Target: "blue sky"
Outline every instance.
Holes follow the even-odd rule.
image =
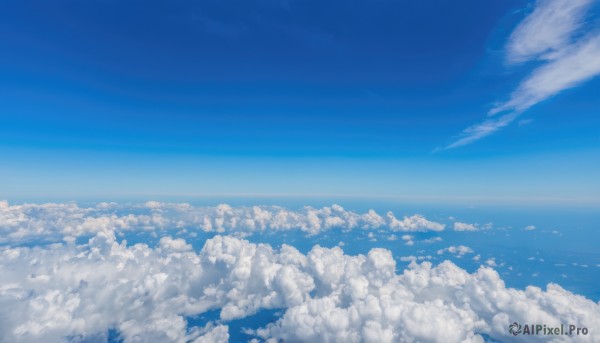
[[[265,194],[389,196],[440,201],[473,200],[600,204],[600,144],[598,40],[598,2],[583,0],[562,3],[560,18],[547,17],[551,7],[527,1],[382,1],[369,3],[354,1],[51,1],[6,1],[0,3],[0,198],[147,196],[186,194]]]

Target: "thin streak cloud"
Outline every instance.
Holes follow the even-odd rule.
[[[593,1],[587,0],[571,1],[557,0],[537,1],[535,10],[514,30],[509,40],[506,50],[507,62],[512,64],[536,60],[543,60],[548,62],[533,70],[519,85],[507,100],[492,108],[488,113],[489,117],[505,113],[497,118],[488,118],[482,122],[468,127],[462,131],[454,142],[436,151],[450,149],[468,145],[494,133],[510,124],[525,111],[531,107],[567,89],[575,87],[600,74],[600,33],[596,31],[580,37],[580,29],[585,27],[585,13]]]
[[[490,112],[490,116],[505,111],[522,112],[534,105],[562,91],[576,86],[600,74],[600,34],[594,34],[580,42],[568,47],[569,52],[564,54],[563,56],[538,68],[525,80],[521,83],[515,92],[511,95],[510,100],[494,108]]]
[[[536,3],[534,11],[518,25],[511,35],[507,47],[507,58],[509,63],[516,63],[528,61],[534,59],[555,59],[571,42],[573,37],[582,26],[584,22],[586,12],[593,0],[541,0]]]

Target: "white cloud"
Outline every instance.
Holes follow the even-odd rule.
[[[422,240],[423,243],[432,243],[441,242],[442,240],[442,238],[440,237],[432,237],[434,238],[426,239]]]
[[[506,51],[508,62],[513,63],[540,60],[547,62],[532,71],[530,75],[522,81],[506,102],[500,103],[489,111],[490,116],[505,113],[496,118],[487,118],[482,122],[471,126],[462,131],[457,140],[440,150],[455,148],[469,144],[489,135],[510,124],[525,111],[536,104],[566,89],[574,87],[600,74],[600,33],[594,28],[587,28],[588,34],[583,35],[579,29],[584,29],[586,12],[593,0],[538,0],[532,14],[527,16],[513,32],[509,39]]]
[[[493,108],[490,113],[494,114],[507,111],[513,111],[519,114],[532,106],[566,89],[574,87],[600,74],[600,34],[595,33],[588,36],[575,43],[562,51],[560,57],[534,70],[530,76],[524,80],[512,94],[507,102]]]
[[[453,225],[454,232],[455,231],[479,231],[479,227],[477,225],[473,224],[466,223],[460,222],[455,222]]]
[[[443,254],[447,252],[452,254],[456,254],[458,257],[462,257],[466,254],[475,252],[471,249],[472,248],[462,245],[458,245],[460,246],[451,246],[437,251],[437,254]]]
[[[407,262],[419,261],[430,260],[433,258],[431,255],[419,256],[409,255],[411,256],[404,256],[400,257],[400,261]]]
[[[538,0],[532,13],[525,18],[511,34],[507,47],[507,57],[510,62],[515,63],[536,59],[554,59],[569,45],[573,37],[582,24],[586,10],[593,0]]]
[[[373,232],[369,232],[367,236],[369,239],[369,241],[374,242],[378,241],[377,240],[377,239],[374,234]]]
[[[113,203],[101,203],[93,207],[80,207],[75,203],[61,204],[27,204],[11,206],[4,200],[0,205],[0,243],[21,242],[33,239],[53,241],[74,241],[76,237],[93,234],[102,230],[114,230],[118,231],[135,230],[185,229],[186,232],[200,231],[245,235],[253,232],[299,230],[312,235],[335,228],[346,229],[388,229],[394,231],[442,231],[445,225],[425,219],[422,215],[415,215],[398,220],[390,211],[384,218],[371,209],[363,214],[346,210],[338,205],[317,209],[307,206],[295,211],[276,206],[233,207],[223,204],[213,207],[196,207],[183,203],[162,203],[153,201],[140,205],[123,206]]]
[[[497,265],[496,260],[495,262],[495,258],[491,258],[485,261],[487,262],[485,262],[488,266],[492,267],[496,267]]]
[[[195,328],[190,335],[190,343],[225,343],[229,342],[229,330],[227,325],[222,325],[214,326],[209,323],[206,327],[199,329]]]
[[[15,342],[59,341],[62,337],[79,335],[86,339],[105,334],[109,328],[116,328],[127,342],[141,341],[198,342],[226,341],[228,336],[226,325],[187,331],[184,317],[205,312],[213,308],[220,309],[221,319],[243,318],[262,308],[284,308],[306,301],[314,287],[314,280],[305,271],[306,257],[290,246],[285,245],[276,253],[269,245],[255,245],[235,238],[218,236],[207,241],[199,255],[191,251],[185,241],[164,237],[154,250],[143,244],[126,247],[126,243],[118,244],[112,231],[100,232],[84,246],[54,244],[46,248],[1,248],[0,257],[0,340]]]
[[[533,225],[528,225],[530,226],[526,226],[525,229],[525,230],[529,231],[536,230],[536,227]]]
[[[497,340],[507,339],[509,322],[541,322],[551,325],[571,323],[591,328],[600,326],[600,305],[551,283],[546,290],[530,286],[524,291],[508,288],[493,269],[482,267],[472,275],[448,261],[434,267],[430,262],[413,263],[399,275],[391,251],[373,248],[367,255],[348,256],[338,247],[330,249],[315,246],[306,256],[287,244],[276,250],[266,244],[255,244],[229,236],[217,236],[207,241],[199,253],[194,252],[185,241],[164,236],[155,249],[142,244],[130,246],[117,242],[113,230],[104,230],[91,239],[87,245],[55,244],[37,248],[5,247],[0,249],[0,340],[14,342],[60,342],[66,337],[78,337],[82,340],[105,339],[109,328],[117,329],[125,342],[146,341],[175,342],[225,342],[230,337],[226,323],[210,323],[204,327],[188,328],[185,317],[220,309],[220,318],[225,321],[250,315],[261,309],[282,308],[284,313],[280,320],[256,331],[261,338],[290,341],[399,342],[482,342],[481,333]],[[600,337],[592,331],[588,336],[576,337],[583,342],[597,341]],[[465,247],[449,247],[448,252],[470,251]]]
[[[414,263],[400,275],[394,275],[390,272],[376,275],[358,266],[346,269],[335,281],[331,280],[331,288],[337,290],[326,296],[315,298],[287,310],[281,320],[256,332],[263,338],[282,338],[286,341],[363,342],[484,342],[480,334],[486,334],[495,340],[504,341],[520,339],[508,336],[508,326],[512,321],[550,323],[554,325],[571,320],[596,325],[600,320],[597,316],[600,306],[594,302],[572,294],[551,283],[545,292],[536,287],[529,287],[524,291],[507,288],[494,270],[483,266],[473,274],[467,273],[447,260],[435,268],[428,261],[419,265]],[[573,339],[583,342],[592,342],[600,337],[582,336]],[[363,281],[359,283],[350,282],[358,278]],[[369,257],[361,264],[367,266]],[[391,259],[389,265],[391,271]]]
[[[410,217],[404,217],[403,220],[398,220],[392,212],[388,212],[387,217],[389,221],[389,228],[395,231],[417,232],[432,231],[443,231],[446,225],[427,220],[426,218],[420,215],[414,215]]]
[[[414,245],[413,236],[409,235],[403,235],[401,239],[405,241],[405,245],[411,246]]]
[[[458,139],[444,148],[439,150],[445,150],[465,146],[493,133],[502,128],[510,124],[514,119],[518,117],[519,113],[512,113],[496,118],[489,118],[480,123],[471,126],[463,130]]]

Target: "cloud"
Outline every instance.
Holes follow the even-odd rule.
[[[420,232],[444,230],[444,225],[427,219],[420,215],[415,215],[398,220],[391,211],[384,218],[371,209],[363,214],[346,210],[338,205],[317,209],[307,206],[295,211],[276,206],[232,207],[224,203],[215,207],[195,207],[185,203],[163,203],[151,201],[144,204],[121,206],[114,203],[101,203],[92,207],[79,207],[76,203],[58,204],[36,204],[10,205],[5,201],[0,203],[0,243],[26,242],[31,239],[53,241],[73,241],[75,237],[90,235],[102,230],[128,231],[133,230],[146,230],[150,231],[168,229],[222,233],[234,233],[242,236],[255,232],[297,230],[313,235],[332,229],[388,229],[392,231]]]
[[[532,225],[528,225],[530,226],[526,226],[524,229],[528,231],[536,230],[536,227]]]
[[[458,139],[444,148],[435,150],[445,150],[465,146],[493,133],[502,128],[510,124],[514,119],[518,117],[519,113],[512,113],[496,118],[489,118],[480,123],[471,126],[463,130]]]
[[[275,322],[253,331],[260,339],[293,341],[396,342],[483,342],[482,333],[496,340],[508,339],[507,325],[513,321],[549,324],[572,323],[591,328],[600,326],[600,305],[550,283],[545,291],[534,286],[523,290],[508,288],[493,269],[481,267],[472,275],[447,260],[435,267],[428,261],[418,264],[414,261],[399,275],[391,251],[375,248],[366,255],[347,256],[339,246],[331,249],[315,246],[305,255],[287,244],[276,250],[267,244],[253,244],[235,237],[219,236],[207,240],[201,251],[195,253],[184,240],[163,237],[154,249],[144,244],[129,245],[117,242],[113,231],[104,229],[83,245],[54,244],[43,247],[2,247],[0,253],[0,340],[14,342],[56,342],[68,339],[106,341],[108,329],[116,329],[125,342],[148,341],[173,342],[226,342],[229,336],[228,320],[247,317],[262,309],[283,308],[283,316]],[[186,317],[218,310],[220,321],[189,329]],[[581,342],[596,342],[600,336],[592,332],[587,336],[576,337]]]
[[[392,212],[388,212],[387,215],[389,228],[395,231],[421,232],[430,231],[443,231],[446,225],[435,222],[427,220],[426,218],[420,215],[414,215],[410,217],[404,217],[403,220],[398,220]]]
[[[402,238],[402,240],[404,240],[406,245],[410,246],[414,245],[413,236],[409,235],[403,235]]]
[[[483,333],[498,341],[519,340],[519,338],[508,337],[508,326],[512,321],[560,324],[569,321],[596,325],[600,320],[597,315],[600,308],[598,304],[568,292],[557,285],[549,284],[546,291],[536,287],[529,287],[524,291],[505,287],[497,272],[488,267],[481,267],[471,275],[448,261],[434,267],[429,261],[418,264],[412,262],[409,268],[399,275],[392,275],[393,263],[389,255],[382,254],[377,256],[381,266],[377,268],[378,273],[374,273],[369,260],[375,257],[372,251],[360,264],[345,269],[336,278],[324,281],[333,290],[329,295],[310,299],[306,302],[288,309],[280,320],[256,332],[261,338],[299,342],[483,342]],[[582,342],[592,342],[599,337],[582,336],[572,338]]]
[[[495,107],[489,112],[493,115],[502,112],[511,111],[519,114],[534,105],[562,91],[576,86],[600,74],[600,34],[594,33],[563,49],[560,56],[546,64],[534,70],[518,87],[511,95],[508,101]]]
[[[462,245],[458,245],[460,246],[451,246],[437,251],[437,254],[441,255],[447,252],[452,254],[456,254],[459,258],[467,254],[475,252],[469,247]]]
[[[455,231],[479,231],[479,227],[477,225],[460,222],[455,222],[453,225],[454,232]]]
[[[511,64],[537,60],[546,62],[533,70],[519,85],[506,101],[500,103],[489,111],[489,117],[482,122],[468,127],[461,132],[456,141],[436,151],[450,149],[468,145],[509,125],[525,111],[531,107],[567,89],[575,87],[600,74],[600,32],[593,30],[583,35],[581,30],[585,25],[585,14],[593,0],[539,0],[531,14],[526,17],[510,36],[506,49],[507,60]]]
[[[153,249],[143,244],[131,246],[117,242],[113,231],[99,233],[84,246],[57,244],[44,248],[3,248],[0,252],[0,272],[3,276],[0,282],[0,341],[23,342],[61,341],[68,336],[79,336],[83,341],[105,335],[110,328],[117,329],[126,342],[142,341],[187,342],[226,342],[228,335],[227,326],[219,325],[188,330],[185,317],[206,312],[212,309],[220,309],[220,317],[224,320],[246,317],[263,308],[285,308],[306,301],[315,286],[312,278],[305,271],[306,257],[290,246],[284,245],[277,253],[268,245],[256,245],[230,237],[219,236],[207,241],[201,252],[197,254],[182,240],[163,237],[158,247]]]
[[[507,47],[507,57],[510,63],[517,63],[535,59],[555,59],[570,43],[574,35],[582,25],[585,13],[593,0],[538,0],[532,13],[523,20],[511,34]]]
[[[440,237],[435,237],[431,238],[422,240],[423,243],[432,243],[441,242],[443,239]]]
[[[486,264],[491,267],[496,267],[497,265],[496,260],[495,262],[495,258],[490,258],[484,262],[486,263]]]
[[[419,256],[409,255],[411,256],[406,256],[400,257],[400,261],[407,262],[418,261],[431,260],[433,257],[431,255]]]
[[[229,331],[227,325],[221,325],[215,326],[210,323],[205,327],[200,329],[195,328],[190,335],[192,338],[191,343],[225,343],[229,342]]]

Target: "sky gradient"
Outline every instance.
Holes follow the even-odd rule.
[[[119,196],[156,197],[172,195],[263,194],[394,197],[453,202],[462,199],[510,202],[544,203],[549,202],[600,205],[600,105],[598,1],[544,2],[508,1],[499,2],[383,1],[367,6],[357,1],[172,1],[8,1],[0,3],[0,198],[15,199],[104,197]],[[551,4],[560,4],[561,16],[551,17]]]
[[[565,341],[600,343],[600,115],[600,0],[381,0],[375,1],[267,0],[1,0],[0,11],[0,341],[20,343],[87,342],[232,342],[457,343]],[[569,329],[561,334],[524,330],[532,326]]]

